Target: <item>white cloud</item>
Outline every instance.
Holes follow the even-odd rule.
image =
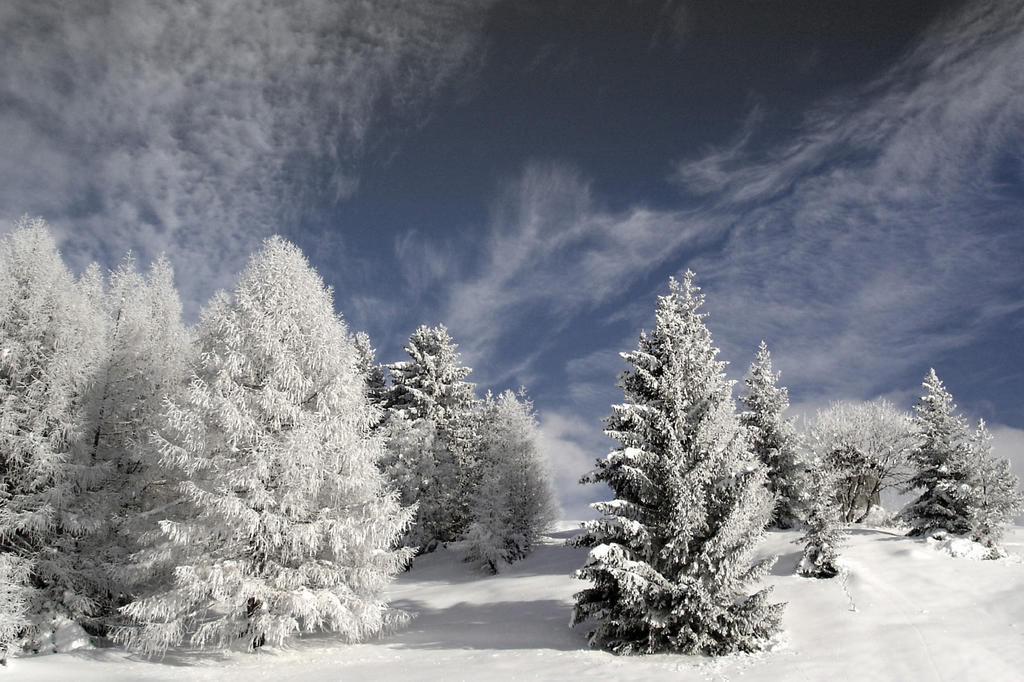
[[[1000,424],[986,424],[992,437],[992,455],[998,458],[1010,460],[1011,465],[1011,471],[1018,479],[1018,488],[1024,491],[1024,430]],[[1024,513],[1020,513],[1014,521],[1019,525],[1024,525]]]
[[[1012,472],[1019,478],[1019,487],[1024,491],[1024,430],[1001,424],[986,424],[992,436],[992,448],[993,456],[1002,459],[1006,459],[1011,462]]]
[[[571,519],[582,519],[593,518],[596,514],[587,506],[592,502],[608,498],[611,492],[603,486],[589,485],[580,485],[579,481],[582,476],[595,468],[595,461],[605,456],[615,445],[602,435],[600,422],[592,423],[573,414],[555,411],[543,411],[540,415],[540,448],[550,465],[565,517]]]
[[[631,335],[630,339],[625,339],[617,349],[601,349],[580,357],[569,360],[566,364],[567,392],[569,397],[578,410],[591,407],[610,412],[610,405],[622,399],[622,391],[617,386],[618,377],[627,366],[619,353],[635,348],[637,335]]]
[[[464,70],[477,45],[485,3],[472,0],[433,3],[245,0],[120,0],[113,3],[18,1],[0,4],[0,126],[6,149],[0,160],[0,214],[9,219],[26,212],[41,215],[57,228],[72,262],[119,255],[129,247],[145,259],[167,250],[178,270],[179,283],[191,307],[228,282],[264,235],[294,226],[311,204],[330,203],[351,194],[359,184],[358,161],[377,124],[379,105],[384,103],[408,125],[418,124],[437,89]]]
[[[589,184],[576,170],[563,164],[529,164],[519,179],[508,184],[493,207],[493,217],[483,239],[478,243],[474,269],[453,268],[454,275],[445,281],[447,296],[442,316],[461,344],[469,364],[489,364],[502,343],[519,336],[524,328],[532,329],[531,350],[549,343],[577,317],[619,296],[652,268],[665,263],[686,246],[697,245],[710,236],[703,221],[685,212],[667,212],[638,207],[622,212],[606,211],[594,201]],[[517,357],[529,354],[519,347]]]

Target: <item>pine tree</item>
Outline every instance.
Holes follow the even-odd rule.
[[[392,549],[409,519],[377,468],[384,444],[370,429],[378,416],[366,399],[356,351],[343,321],[333,311],[332,295],[295,245],[273,236],[251,260],[232,295],[219,294],[202,313],[198,337],[199,357],[185,400],[166,403],[163,427],[154,440],[169,479],[184,478],[178,489],[186,502],[160,522],[159,539],[138,558],[155,569],[172,565],[170,583],[121,609],[134,624],[117,632],[118,639],[152,654],[188,639],[193,645],[242,646],[280,645],[295,632],[329,631],[354,640],[376,633],[395,619],[383,602],[383,588],[409,559],[409,551]]]
[[[916,471],[907,483],[906,490],[923,489],[918,498],[903,509],[900,516],[913,525],[910,535],[928,535],[942,528],[957,535],[970,531],[971,494],[963,485],[970,476],[968,456],[968,427],[963,417],[955,413],[956,405],[933,368],[922,383],[925,393],[915,407],[914,424],[919,436],[919,443],[909,456]]]
[[[36,648],[60,617],[84,623],[97,611],[95,574],[78,553],[81,538],[95,532],[100,522],[87,494],[103,476],[103,469],[76,448],[84,429],[83,397],[95,371],[101,345],[99,300],[102,284],[97,268],[90,268],[77,283],[69,273],[42,219],[21,219],[15,230],[0,241],[0,555],[9,576],[24,576],[28,581],[12,588],[25,600],[28,626],[16,636],[29,648]]]
[[[789,528],[795,525],[799,517],[803,471],[799,463],[796,432],[789,420],[784,419],[782,415],[789,405],[787,388],[776,385],[780,374],[773,372],[770,353],[763,339],[745,382],[748,391],[740,400],[747,410],[740,415],[741,422],[749,431],[754,452],[767,469],[768,489],[776,498],[770,524],[778,528]]]
[[[572,624],[590,621],[596,626],[589,634],[590,644],[618,653],[648,653],[668,651],[714,655],[758,649],[778,628],[782,605],[769,603],[767,588],[747,596],[743,587],[765,575],[773,562],[750,563],[770,516],[773,500],[766,488],[764,468],[751,451],[748,436],[737,418],[731,388],[699,309],[704,299],[688,271],[681,283],[671,278],[669,295],[659,297],[654,332],[641,335],[637,350],[622,355],[632,365],[620,378],[626,402],[613,406],[606,433],[621,443],[583,481],[608,484],[614,494],[613,500],[593,505],[603,517],[588,523],[576,544],[592,547],[586,563],[575,575],[594,584],[577,594]]]
[[[539,449],[538,429],[531,402],[524,397],[520,399],[509,390],[495,398],[488,393],[481,415],[482,444],[480,450],[481,482],[472,500],[472,521],[466,535],[469,545],[469,560],[478,562],[491,573],[497,573],[501,567],[526,557],[534,548],[541,535],[555,519],[557,510],[551,478]]]
[[[423,325],[416,329],[405,348],[411,360],[390,364],[391,384],[384,403],[389,413],[388,420],[409,420],[411,428],[422,434],[433,428],[434,436],[424,442],[422,449],[409,448],[410,440],[402,440],[396,445],[401,449],[390,454],[389,461],[395,468],[388,473],[403,491],[403,498],[417,503],[416,517],[406,541],[421,551],[430,551],[439,544],[455,541],[467,530],[470,521],[469,500],[479,479],[476,469],[477,438],[474,430],[477,401],[473,392],[473,385],[465,380],[472,370],[461,365],[457,347],[443,325],[433,328]],[[407,426],[395,424],[391,431],[408,432]]]
[[[167,259],[156,260],[146,275],[139,273],[130,254],[111,275],[104,299],[105,319],[105,353],[88,397],[89,420],[82,446],[90,460],[106,464],[109,474],[96,495],[102,498],[103,513],[98,515],[109,522],[81,547],[106,589],[95,597],[101,602],[101,612],[110,615],[126,600],[133,577],[126,570],[128,556],[139,549],[137,541],[145,528],[147,514],[170,501],[159,496],[160,487],[155,484],[161,474],[149,444],[149,435],[157,429],[164,399],[177,397],[183,391],[191,341],[181,322],[181,305],[173,281],[173,271]]]
[[[999,556],[998,546],[1007,525],[1015,515],[1024,510],[1024,495],[1018,487],[1018,478],[1010,471],[1010,461],[993,457],[991,442],[992,438],[983,419],[979,421],[978,427],[971,437],[967,448],[971,474],[967,484],[972,494],[972,507],[970,513],[970,533],[972,539],[993,549],[993,557]]]
[[[838,574],[838,551],[846,536],[836,499],[836,483],[841,473],[823,459],[816,458],[810,465],[807,477],[808,490],[806,503],[801,506],[805,532],[796,542],[805,546],[797,571],[802,576],[814,578],[831,578]]]

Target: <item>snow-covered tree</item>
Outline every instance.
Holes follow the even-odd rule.
[[[899,410],[889,400],[880,400],[856,403],[840,402],[818,412],[809,434],[809,446],[813,453],[837,472],[836,492],[842,520],[846,522],[859,522],[864,521],[879,502],[881,491],[903,485],[908,477],[908,458],[919,440],[909,415]]]
[[[103,575],[106,590],[97,596],[105,612],[113,612],[127,598],[129,577],[123,572],[129,554],[138,549],[137,540],[144,529],[149,511],[169,501],[160,497],[155,481],[161,474],[148,439],[158,426],[164,399],[178,396],[184,388],[191,340],[181,322],[181,306],[173,280],[173,270],[165,258],[154,262],[145,276],[138,271],[130,255],[110,274],[104,299],[105,319],[104,355],[88,396],[89,420],[82,444],[87,458],[107,464],[109,476],[98,489],[104,500],[106,526],[93,536],[80,550]]]
[[[840,516],[840,509],[836,502],[837,493],[836,486],[841,474],[834,466],[818,457],[811,461],[805,479],[808,486],[805,503],[801,507],[801,515],[806,531],[796,542],[805,546],[797,571],[802,576],[816,578],[832,578],[839,572],[837,564],[838,551],[847,535]]]
[[[758,649],[778,628],[782,605],[770,603],[768,589],[745,595],[746,586],[764,576],[773,562],[752,563],[752,555],[770,517],[774,500],[765,486],[764,466],[757,460],[735,410],[731,387],[699,309],[704,300],[689,271],[681,282],[671,278],[669,295],[659,297],[654,332],[640,336],[637,350],[622,355],[631,366],[620,378],[626,402],[613,406],[606,433],[621,443],[583,481],[608,484],[615,496],[612,500],[593,505],[603,517],[587,523],[576,544],[592,547],[587,560],[576,576],[593,584],[576,595],[572,624],[591,621],[590,645],[621,653],[676,651],[714,655]]]
[[[165,404],[163,427],[153,440],[170,479],[185,478],[178,488],[185,502],[159,523],[159,535],[138,559],[154,569],[172,565],[169,583],[121,609],[133,624],[118,631],[118,639],[148,652],[158,652],[187,639],[194,645],[257,647],[265,643],[279,645],[295,632],[329,631],[354,640],[380,631],[396,616],[383,602],[383,588],[410,558],[408,550],[392,548],[410,519],[377,468],[384,444],[371,428],[378,415],[366,399],[356,350],[342,319],[333,312],[332,294],[296,247],[275,236],[253,257],[230,296],[219,293],[202,313],[198,335],[199,358],[185,398]]]
[[[431,328],[424,325],[416,329],[405,348],[411,360],[390,364],[391,383],[384,402],[389,414],[387,422],[407,420],[411,425],[392,424],[391,430],[405,433],[412,430],[424,435],[432,426],[434,433],[419,451],[411,447],[408,439],[398,439],[389,456],[389,475],[402,490],[403,498],[418,503],[416,516],[407,541],[422,551],[429,551],[439,544],[456,540],[467,530],[470,520],[469,500],[479,479],[476,467],[478,440],[475,430],[477,404],[472,384],[464,380],[472,370],[461,365],[457,347],[443,325]]]
[[[460,364],[460,355],[457,351],[458,345],[454,343],[445,326],[429,327],[423,324],[413,332],[405,349],[411,360],[389,364],[392,384],[387,400],[387,408],[396,411],[401,411],[411,418],[426,418],[455,428],[465,418],[465,414],[478,403],[473,392],[473,384],[465,381],[472,370]]]
[[[364,376],[367,395],[371,403],[375,405],[382,405],[385,399],[386,383],[386,376],[384,367],[376,363],[376,351],[373,347],[369,335],[365,332],[357,332],[353,338],[357,352],[359,372]]]
[[[19,636],[30,627],[27,610],[26,593],[30,575],[30,565],[29,561],[12,553],[2,552],[0,556],[0,665],[6,664],[6,660],[16,649]]]
[[[966,420],[955,412],[956,408],[951,395],[932,368],[923,381],[925,392],[915,407],[914,424],[921,439],[909,457],[916,470],[905,486],[907,490],[921,489],[920,496],[902,510],[901,516],[912,525],[911,535],[928,535],[937,530],[944,529],[951,533],[960,534],[969,532],[973,494],[966,482],[970,477],[969,436]]]
[[[414,519],[401,540],[404,544],[421,552],[432,552],[445,537],[447,542],[454,539],[448,501],[454,493],[442,486],[453,484],[457,479],[449,450],[439,438],[436,426],[431,419],[410,419],[401,413],[390,413],[385,420],[381,430],[387,444],[386,451],[381,461],[381,467],[388,479],[398,492],[402,506],[415,507]]]
[[[914,423],[919,435],[919,442],[910,458],[917,469],[906,485],[907,490],[921,490],[919,497],[905,507],[900,516],[912,525],[911,535],[928,535],[941,530],[960,535],[965,535],[993,549],[995,554],[1006,523],[1024,507],[1024,497],[1018,488],[1017,478],[1011,473],[1009,461],[992,457],[991,438],[983,419],[974,433],[970,433],[965,419],[957,413],[953,398],[932,368],[922,383],[925,392],[915,407]]]
[[[472,499],[472,522],[466,534],[469,545],[469,560],[478,562],[492,573],[498,572],[502,566],[524,558],[532,551],[541,535],[556,518],[557,509],[551,477],[539,448],[539,433],[531,402],[524,397],[520,399],[509,390],[494,398],[488,393],[481,415],[482,440],[480,454],[481,481]]]
[[[0,240],[0,552],[8,575],[28,576],[27,582],[13,588],[25,598],[30,627],[18,635],[30,648],[34,639],[44,637],[56,617],[83,621],[97,611],[95,573],[81,558],[78,552],[80,538],[96,531],[101,519],[87,493],[102,477],[104,470],[75,447],[82,437],[85,420],[83,399],[102,350],[100,299],[102,281],[97,268],[90,268],[78,283],[69,273],[42,219],[22,219],[14,231]]]
[[[992,456],[991,436],[983,419],[979,421],[978,426],[967,445],[968,459],[970,463],[970,476],[966,483],[970,490],[972,504],[969,521],[971,538],[996,550],[1007,525],[1015,515],[1024,510],[1024,495],[1018,487],[1018,478],[1010,471],[1010,461]]]
[[[740,416],[741,422],[749,431],[754,452],[767,468],[768,488],[776,498],[771,524],[779,528],[790,528],[797,522],[804,487],[802,483],[803,470],[799,460],[797,434],[790,420],[785,419],[782,415],[789,405],[787,388],[776,385],[780,374],[773,371],[770,352],[762,339],[754,362],[750,366],[749,375],[745,380],[746,394],[739,399],[746,409]]]

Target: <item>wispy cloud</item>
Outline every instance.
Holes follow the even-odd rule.
[[[637,207],[619,213],[604,209],[594,198],[589,183],[578,171],[564,164],[529,164],[520,178],[508,183],[493,206],[491,222],[466,262],[473,266],[452,269],[455,274],[441,282],[446,292],[442,317],[460,340],[468,360],[482,365],[502,352],[502,344],[518,343],[524,329],[531,330],[530,348],[518,347],[514,357],[522,359],[529,351],[553,342],[575,320],[620,295],[652,268],[669,260],[685,246],[695,246],[711,236],[704,222],[685,212],[666,212]]]
[[[629,290],[656,269],[693,267],[709,296],[710,324],[739,377],[761,337],[770,341],[790,382],[815,395],[797,396],[806,402],[865,397],[900,389],[885,383],[909,368],[924,369],[1020,310],[1018,256],[1024,249],[1024,198],[1003,191],[999,174],[1006,165],[1019,168],[1024,147],[1024,9],[1003,4],[976,5],[938,25],[886,73],[861,88],[835,95],[807,112],[789,137],[765,141],[761,111],[755,108],[729,145],[679,163],[671,179],[685,191],[687,210],[667,210],[636,206],[615,212],[605,208],[583,174],[565,163],[532,163],[499,194],[490,224],[462,260],[435,266],[428,257],[410,279],[430,278],[447,297],[441,312],[473,364],[488,367],[495,356],[523,362],[522,329],[530,329],[531,348],[560,343],[559,333],[607,303],[637,309]],[[639,316],[625,311],[625,318],[649,319],[653,290]],[[412,236],[402,244],[430,256],[429,250]],[[724,236],[722,247],[705,248]]]
[[[610,492],[603,486],[579,485],[580,478],[595,467],[595,460],[602,458],[614,447],[614,443],[602,435],[600,422],[583,419],[574,414],[547,410],[540,419],[540,448],[550,464],[555,484],[563,511],[568,519],[592,519],[595,513],[588,507],[591,502],[607,498]]]
[[[382,106],[399,125],[417,125],[434,93],[464,70],[476,49],[483,16],[483,2],[454,0],[424,4],[399,2],[190,0],[183,2],[140,0],[107,2],[16,1],[0,4],[0,125],[6,149],[0,157],[0,214],[40,214],[61,231],[70,257],[82,259],[115,257],[130,247],[145,257],[167,250],[178,268],[184,296],[193,304],[206,298],[215,286],[225,285],[263,235],[295,225],[309,210],[351,195],[359,184],[359,161],[378,127]]]
[[[807,113],[793,138],[773,146],[753,144],[759,131],[756,115],[732,145],[680,163],[673,177],[691,198],[700,198],[708,222],[730,225],[730,240],[721,252],[702,255],[690,262],[709,294],[710,324],[742,373],[758,339],[767,338],[779,356],[779,364],[790,381],[819,394],[801,399],[866,397],[893,389],[884,383],[909,369],[922,372],[954,349],[966,347],[995,324],[1004,324],[1021,310],[1019,257],[1024,251],[1024,197],[1006,191],[1004,172],[1020,173],[1024,147],[1024,6],[1020,3],[978,3],[933,28],[899,63],[866,87],[831,98]]]
[[[805,114],[788,137],[765,140],[761,112],[755,109],[729,145],[679,163],[671,179],[684,191],[686,211],[642,207],[607,211],[582,175],[562,164],[532,164],[500,197],[475,270],[460,268],[449,282],[445,317],[472,359],[483,366],[522,361],[524,340],[532,348],[548,343],[565,352],[563,331],[582,319],[595,330],[594,313],[604,305],[630,306],[625,315],[649,322],[655,293],[637,299],[635,288],[652,270],[693,267],[708,296],[709,323],[735,378],[743,375],[760,339],[768,339],[795,401],[807,407],[837,400],[912,393],[925,369],[988,334],[992,326],[1008,325],[1022,310],[1020,256],[1024,251],[1024,198],[1005,189],[1005,172],[1020,174],[1024,147],[1024,9],[1020,3],[975,4],[934,27],[888,71],[866,86],[834,95]],[[599,397],[595,382],[617,363],[613,353],[632,344],[597,350],[566,368],[569,404],[551,415],[551,448],[574,462],[600,428],[575,415],[592,414]]]

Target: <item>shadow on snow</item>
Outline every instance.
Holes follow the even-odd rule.
[[[445,608],[434,609],[414,600],[397,600],[391,605],[415,615],[407,627],[379,641],[386,646],[405,649],[444,650],[472,649],[495,650],[555,650],[566,651],[587,650],[587,646],[583,631],[570,629],[568,625],[570,609],[563,600],[512,601],[477,604],[461,602]]]

